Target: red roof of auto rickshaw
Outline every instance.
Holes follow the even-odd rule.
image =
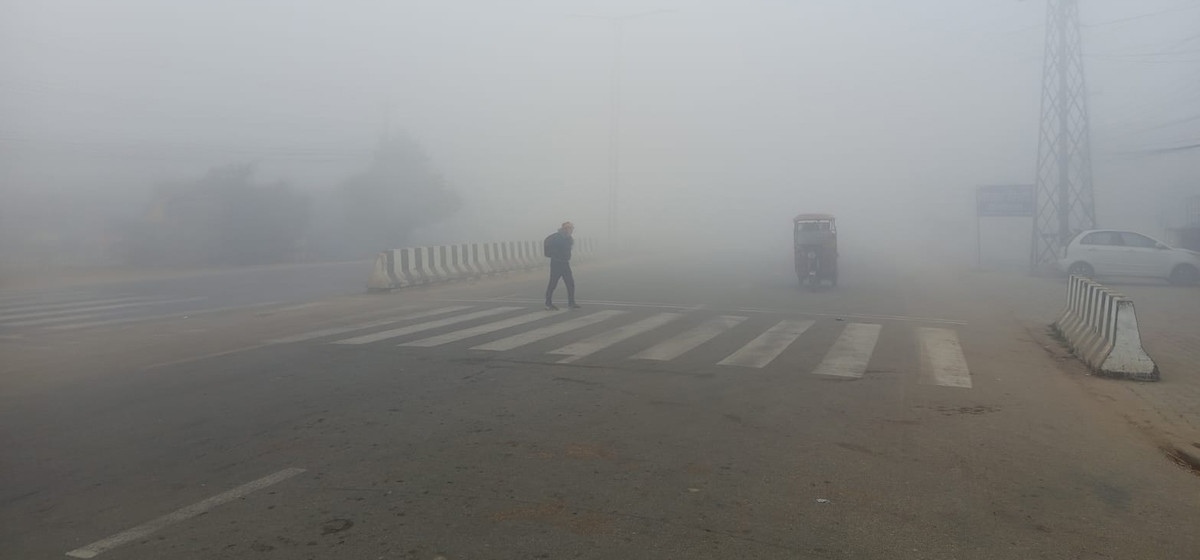
[[[795,217],[793,221],[796,222],[807,221],[830,220],[835,220],[835,217],[831,214],[811,213],[806,214],[800,214]]]

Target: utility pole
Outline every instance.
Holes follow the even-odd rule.
[[[1035,272],[1053,265],[1064,247],[1076,232],[1095,227],[1095,218],[1088,106],[1081,42],[1078,0],[1048,0],[1047,10],[1038,157],[1036,169],[1035,208],[1030,265]]]
[[[624,25],[631,20],[674,11],[664,9],[619,16],[575,15],[579,17],[603,20],[610,23],[613,33],[613,55],[609,81],[609,132],[608,137],[609,163],[607,228],[607,237],[610,244],[615,242],[616,233],[618,225],[618,194],[620,190],[620,165],[621,161],[620,138],[621,89],[623,49]]]

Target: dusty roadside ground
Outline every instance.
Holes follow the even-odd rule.
[[[983,292],[999,303],[1027,328],[1031,336],[1059,362],[1062,372],[1075,381],[1103,407],[1122,417],[1145,433],[1173,461],[1200,474],[1200,287],[1180,287],[1152,281],[1106,281],[1102,283],[1134,299],[1143,345],[1160,368],[1161,380],[1157,382],[1141,382],[1118,380],[1095,376],[1058,341],[1049,328],[1050,321],[1065,307],[1066,279],[1032,277],[1016,272],[963,272],[963,281],[985,285]],[[1058,290],[1045,290],[1046,283],[1058,286]]]

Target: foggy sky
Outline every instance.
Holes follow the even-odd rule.
[[[899,213],[927,223],[929,211],[959,228],[972,222],[970,195],[977,184],[1032,182],[1037,146],[1045,3],[1031,0],[886,0],[526,1],[442,0],[399,2],[258,1],[0,1],[0,192],[52,192],[123,201],[156,181],[194,178],[211,165],[261,159],[264,179],[282,178],[307,190],[328,189],[363,166],[386,122],[417,139],[467,204],[453,223],[423,234],[433,243],[547,234],[561,220],[574,220],[580,236],[603,234],[608,180],[609,77],[615,36],[608,22],[576,15],[612,16],[659,9],[674,10],[631,21],[625,26],[621,96],[621,225],[626,235],[687,236],[697,232],[744,232],[749,240],[787,229],[789,216],[802,211],[831,211],[851,221],[842,230],[864,238]],[[1083,3],[1099,220],[1107,226],[1139,228],[1155,235],[1169,198],[1198,191],[1199,152],[1141,158],[1131,153],[1200,139],[1200,121],[1170,124],[1200,114],[1200,6],[1177,0],[1090,0]]]

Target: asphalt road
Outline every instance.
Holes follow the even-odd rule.
[[[65,331],[40,330],[0,342],[5,361],[0,390],[0,558],[98,557],[107,559],[218,558],[820,558],[859,559],[1200,558],[1200,479],[1166,459],[1143,433],[1071,380],[1072,371],[1019,316],[1054,318],[1062,282],[1042,279],[1010,285],[966,270],[926,270],[914,263],[845,259],[840,287],[815,293],[798,290],[785,260],[753,255],[709,255],[702,258],[635,258],[580,265],[576,272],[584,310],[541,311],[542,276],[534,273],[378,295],[343,296],[280,309],[250,309]]]

